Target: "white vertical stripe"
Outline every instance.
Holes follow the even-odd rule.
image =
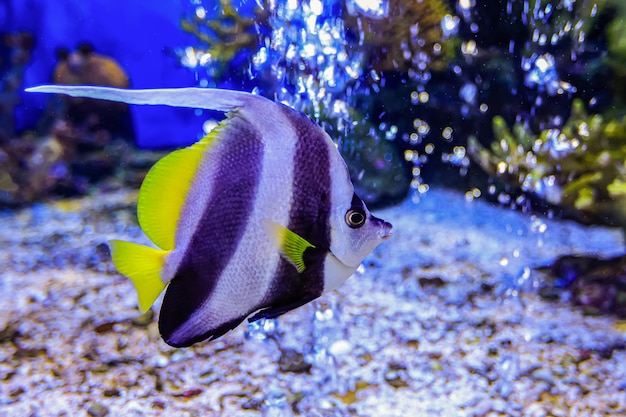
[[[222,149],[224,145],[223,141],[219,139],[212,143],[202,157],[195,175],[190,186],[180,214],[175,237],[175,249],[169,254],[167,258],[161,274],[164,281],[169,282],[175,275],[188,249],[188,247],[198,227],[204,213],[206,207],[213,193],[216,169],[220,166],[218,160],[222,154]]]

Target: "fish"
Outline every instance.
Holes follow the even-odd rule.
[[[137,214],[140,227],[154,245],[150,247],[117,239],[109,242],[113,262],[119,272],[132,280],[137,291],[140,311],[148,311],[164,290],[159,317],[159,330],[164,342],[175,347],[185,347],[206,340],[214,340],[240,325],[246,318],[250,321],[276,317],[302,306],[335,289],[353,274],[367,255],[392,235],[392,224],[374,216],[355,192],[345,163],[331,137],[309,117],[285,105],[251,93],[213,88],[121,89],[107,87],[46,85],[26,89],[30,92],[56,93],[136,104],[163,105],[208,109],[224,112],[225,117],[216,128],[191,146],[173,151],[151,167],[140,188],[137,203]]]

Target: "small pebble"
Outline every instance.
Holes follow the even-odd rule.
[[[554,378],[551,372],[542,368],[536,370],[532,372],[532,377],[536,380],[545,382],[551,385],[553,385],[555,382]]]
[[[344,355],[350,353],[353,349],[353,347],[351,343],[346,340],[342,339],[333,343],[329,348],[329,353],[334,356],[339,356]]]
[[[279,370],[282,372],[300,373],[304,373],[309,372],[312,366],[311,364],[306,362],[303,355],[299,352],[293,349],[287,348],[282,351],[278,363]]]
[[[103,405],[102,405],[98,403],[93,403],[88,407],[87,411],[88,415],[92,417],[103,417],[108,415],[109,413],[109,409]]]

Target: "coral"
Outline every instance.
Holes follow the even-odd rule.
[[[59,61],[54,71],[53,80],[55,84],[81,84],[98,85],[125,88],[129,88],[129,79],[127,74],[117,61],[110,57],[96,53],[92,45],[87,43],[83,43],[78,46],[77,50],[71,53],[64,49],[60,48],[57,52],[57,56]]]
[[[181,21],[182,29],[195,36],[202,46],[195,48],[191,47],[180,53],[180,57],[183,64],[193,68],[199,65],[210,67],[212,71],[211,75],[219,77],[224,75],[229,65],[239,52],[244,51],[252,52],[256,49],[258,42],[255,25],[267,19],[267,12],[260,9],[255,10],[255,19],[243,17],[231,3],[231,0],[220,0],[221,11],[218,18],[207,18],[205,8],[199,7],[192,18],[186,18]]]
[[[543,280],[540,294],[545,298],[560,298],[565,288],[574,303],[582,308],[585,314],[594,315],[612,314],[622,319],[626,317],[626,256],[603,259],[599,259],[595,256],[567,255],[558,258],[550,265],[538,269],[546,274],[546,279]]]
[[[89,149],[84,148],[85,141],[94,136],[76,128],[66,121],[57,120],[48,135],[39,137],[30,134],[22,137],[17,137],[0,144],[0,207],[10,207],[23,205],[53,197],[66,197],[86,194],[93,189],[100,190],[116,189],[124,185],[133,188],[138,188],[149,169],[164,155],[167,151],[140,151],[126,141],[119,139],[110,141]]]
[[[37,138],[31,135],[5,141],[0,147],[0,153],[2,157],[1,170],[5,185],[0,194],[0,205],[6,204],[10,205],[31,202],[42,197],[58,182],[63,180],[67,174],[66,163],[66,152],[58,137],[54,135],[42,138]]]
[[[605,120],[600,114],[588,115],[581,100],[573,101],[571,115],[562,128],[545,129],[537,136],[521,123],[516,123],[511,131],[503,118],[495,116],[493,120],[493,128],[496,139],[491,145],[490,150],[483,147],[475,137],[469,138],[469,152],[472,158],[488,173],[509,185],[534,194],[550,203],[561,207],[581,222],[626,227],[626,118]]]
[[[127,141],[134,136],[128,105],[98,100],[64,97],[52,99],[46,109],[39,133],[27,133],[18,138],[10,128],[0,133],[0,206],[12,206],[25,204],[44,199],[52,195],[63,196],[81,195],[87,192],[90,186],[99,182],[105,183],[117,174],[119,182],[137,183],[135,169],[131,168],[127,177],[121,175],[118,168],[122,162],[130,162],[133,154],[132,145]],[[90,44],[81,44],[76,51],[71,53],[63,49],[58,50],[58,62],[53,75],[53,82],[59,84],[87,84],[111,86],[126,88],[130,86],[127,74],[114,59],[96,53]],[[32,42],[28,35],[19,34],[5,37],[16,50],[2,85],[7,97],[18,97],[10,92],[21,87],[21,68],[25,65]],[[139,166],[139,178],[146,170]]]
[[[19,102],[19,90],[22,83],[23,74],[30,59],[31,52],[34,47],[35,41],[34,36],[29,33],[10,33],[1,35],[0,46],[0,141],[9,139],[14,133],[14,116],[13,112],[14,108]]]
[[[429,69],[439,70],[444,68],[446,63],[454,54],[457,44],[450,38],[445,38],[442,26],[442,20],[447,16],[451,18],[445,1],[437,0],[416,1],[412,0],[389,0],[387,12],[382,16],[370,16],[353,7],[348,9],[348,13],[345,19],[346,28],[359,36],[363,36],[362,43],[370,53],[370,61],[376,70],[385,71],[423,71]]]
[[[429,69],[443,69],[447,60],[453,56],[458,45],[445,35],[442,26],[442,20],[446,17],[452,19],[445,1],[439,0],[416,1],[406,0],[390,0],[388,4],[380,5],[375,14],[369,9],[365,9],[353,2],[342,2],[343,12],[343,26],[346,32],[350,34],[348,43],[352,51],[363,50],[369,53],[369,65],[378,71],[423,71]],[[216,18],[208,17],[204,8],[199,8],[191,19],[184,19],[182,23],[183,30],[192,34],[203,44],[203,48],[187,48],[180,57],[183,64],[192,67],[199,65],[210,67],[214,75],[219,76],[224,75],[224,71],[239,52],[246,51],[251,55],[256,52],[260,43],[259,38],[265,28],[275,31],[282,29],[278,25],[285,26],[285,30],[305,23],[292,16],[293,20],[282,21],[272,20],[270,12],[276,13],[277,5],[268,0],[262,2],[264,7],[255,9],[253,13],[254,18],[243,17],[240,12],[233,7],[230,0],[220,0],[221,10],[220,16]],[[301,7],[312,8],[305,2]],[[330,3],[324,7],[331,7]]]
[[[133,163],[134,150],[128,140],[134,136],[128,105],[80,98],[65,97],[51,99],[39,134],[28,133],[20,137],[12,136],[0,141],[0,206],[12,206],[26,204],[53,196],[69,196],[85,194],[96,183],[109,184],[122,182],[137,185],[137,176],[142,178],[147,168],[141,167],[137,170]],[[58,50],[58,62],[53,75],[53,82],[60,84],[90,84],[121,87],[129,87],[128,75],[114,59],[96,53],[90,45],[82,44],[72,53],[62,49]],[[124,166],[125,171],[121,173],[120,166]]]
[[[57,50],[58,62],[54,71],[53,80],[54,84],[77,84],[108,86],[122,88],[130,87],[129,77],[119,63],[111,57],[99,54],[94,50],[93,46],[87,43],[81,43],[75,52],[70,52],[62,48]],[[62,97],[62,109],[52,109],[52,111],[60,114],[47,115],[53,119],[59,116],[67,120],[72,124],[83,128],[90,132],[100,132],[99,138],[105,142],[111,139],[103,137],[102,131],[109,132],[111,137],[119,136],[128,139],[132,139],[134,134],[127,104],[99,100],[69,97]]]

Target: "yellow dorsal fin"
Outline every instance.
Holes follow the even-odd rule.
[[[302,237],[283,226],[275,222],[267,220],[264,223],[266,230],[281,252],[289,262],[293,264],[300,273],[306,269],[303,258],[304,251],[308,248],[314,248],[316,247]]]
[[[147,311],[152,305],[165,287],[165,285],[161,277],[161,271],[163,267],[165,257],[169,252],[129,242],[118,240],[111,240],[109,243],[113,262],[118,271],[132,280],[137,292],[139,307],[142,313]]]
[[[142,229],[152,242],[164,250],[172,250],[175,245],[175,232],[183,205],[188,191],[204,152],[211,144],[217,133],[215,130],[192,146],[172,152],[160,160],[151,168],[143,182],[138,197],[138,219]]]

